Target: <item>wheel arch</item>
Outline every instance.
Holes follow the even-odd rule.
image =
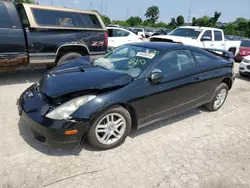
[[[233,82],[231,78],[227,77],[225,78],[220,82],[223,83],[227,84],[227,85],[229,89],[229,91],[232,87]]]
[[[87,55],[91,54],[90,53],[88,48],[86,44],[64,44],[66,45],[62,45],[57,49],[56,54],[56,62],[63,56],[68,53],[73,52],[81,54],[82,56]]]

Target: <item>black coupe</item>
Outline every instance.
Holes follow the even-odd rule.
[[[153,42],[124,45],[119,47],[91,63],[87,56],[81,58],[57,67],[48,72],[40,81],[23,92],[18,102],[19,114],[29,125],[36,139],[46,144],[69,143],[80,143],[86,137],[92,146],[102,149],[109,149],[117,146],[123,142],[132,128],[138,129],[155,122],[176,115],[193,108],[204,105],[209,111],[217,111],[224,103],[233,83],[234,77],[233,68],[234,62],[231,54],[223,51],[218,53],[212,50],[205,50],[180,44]]]

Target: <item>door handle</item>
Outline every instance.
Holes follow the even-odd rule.
[[[213,44],[210,44],[210,46],[213,46]]]
[[[195,80],[197,81],[202,80],[202,79],[201,75],[200,77],[196,77]]]

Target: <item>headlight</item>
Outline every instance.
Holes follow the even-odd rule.
[[[250,63],[250,60],[244,59],[243,58],[243,62],[248,63]]]
[[[88,95],[80,97],[71,100],[63,104],[56,108],[52,111],[47,114],[46,117],[51,119],[60,120],[69,119],[71,114],[72,114],[79,108],[83,105],[85,104],[96,97],[95,95]]]

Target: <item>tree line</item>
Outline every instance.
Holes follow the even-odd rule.
[[[106,25],[111,24],[117,24],[124,27],[152,27],[159,28],[174,29],[185,24],[185,20],[183,16],[181,15],[177,16],[176,18],[174,17],[171,18],[169,23],[162,22],[158,22],[160,15],[160,11],[158,6],[150,6],[146,11],[145,15],[146,19],[144,20],[138,16],[132,16],[126,20],[111,20],[108,16],[104,15],[101,15],[102,19]],[[214,15],[212,17],[206,16],[205,16],[198,18],[194,17],[193,16],[191,26],[215,27],[223,29],[225,34],[228,35],[235,35],[250,38],[250,20],[249,20],[245,18],[238,18],[233,22],[220,26],[218,25],[218,21],[221,16],[221,12],[219,12],[215,11]],[[11,0],[14,2],[18,2],[24,3],[22,2],[31,3],[37,3],[37,1],[35,0]]]
[[[155,6],[150,6],[147,10],[145,14],[146,20],[141,20],[143,19],[137,16],[133,17],[133,16],[124,21],[118,20],[111,21],[107,16],[103,15],[102,14],[102,18],[106,25],[109,24],[117,24],[121,26],[128,27],[152,27],[159,28],[174,29],[185,24],[185,20],[183,16],[181,15],[177,16],[176,18],[174,17],[171,18],[169,23],[162,22],[158,22],[158,21],[160,14],[159,7]],[[220,12],[215,11],[214,15],[212,17],[206,16],[201,17],[197,18],[193,16],[192,21],[193,22],[188,25],[204,27],[214,27],[218,28],[223,29],[225,34],[228,35],[235,35],[250,38],[250,20],[249,20],[245,18],[238,18],[234,21],[227,24],[221,26],[218,24],[219,18],[220,18],[222,13]]]

